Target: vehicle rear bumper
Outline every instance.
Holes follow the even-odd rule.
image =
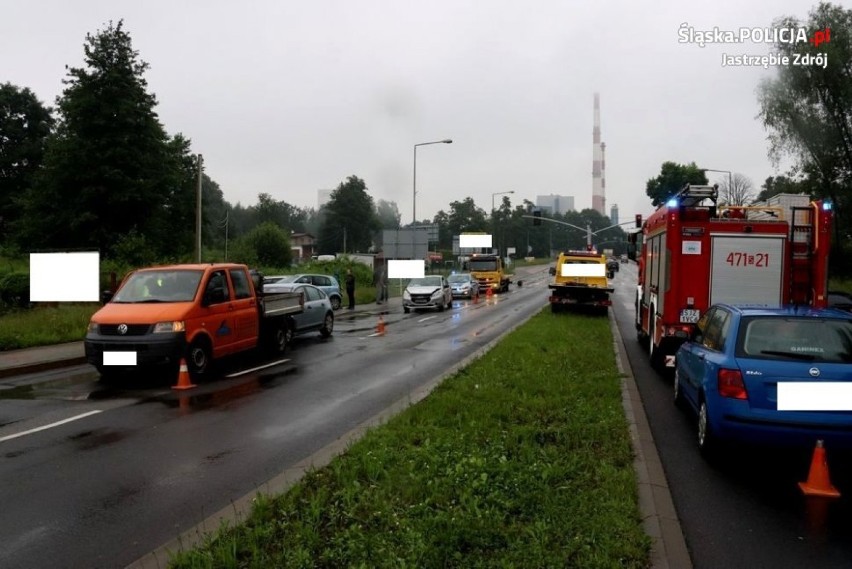
[[[809,412],[775,411],[764,411],[757,413],[744,414],[738,413],[723,413],[717,431],[721,438],[749,444],[777,447],[813,448],[817,440],[824,440],[826,448],[835,448],[852,449],[852,413],[826,412],[819,414]]]
[[[88,334],[85,339],[84,344],[86,358],[89,363],[96,366],[104,365],[104,352],[136,352],[136,366],[144,366],[177,363],[185,352],[186,341],[184,333],[161,333],[163,334],[126,337],[107,336],[98,334]],[[117,367],[131,367],[129,366],[113,366]]]

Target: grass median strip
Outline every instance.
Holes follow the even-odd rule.
[[[607,318],[543,312],[507,337],[496,348],[437,387],[428,397],[372,431],[324,468],[312,471],[288,492],[278,497],[257,496],[252,515],[243,525],[219,530],[197,549],[177,554],[170,562],[173,568],[225,567],[647,567],[650,543],[641,526],[632,456]]]

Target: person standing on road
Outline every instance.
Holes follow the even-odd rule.
[[[349,299],[349,303],[348,310],[354,310],[355,306],[355,278],[353,274],[351,269],[347,269],[347,273],[345,279],[345,283],[346,291]]]
[[[385,276],[385,270],[384,265],[380,265],[375,274],[376,300],[376,304],[380,304],[387,300],[387,284]]]

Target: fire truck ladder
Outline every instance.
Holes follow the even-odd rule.
[[[808,305],[813,302],[813,268],[815,252],[814,248],[815,210],[810,206],[791,207],[790,234],[791,273],[790,290],[791,303]]]

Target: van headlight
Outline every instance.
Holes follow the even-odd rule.
[[[168,333],[185,332],[185,321],[171,321],[169,322],[160,322],[155,324],[153,329],[153,333]]]
[[[405,289],[403,293],[403,299],[408,300],[411,298],[408,289]]]
[[[93,334],[99,334],[99,324],[93,321],[90,321],[88,325],[87,332]]]

